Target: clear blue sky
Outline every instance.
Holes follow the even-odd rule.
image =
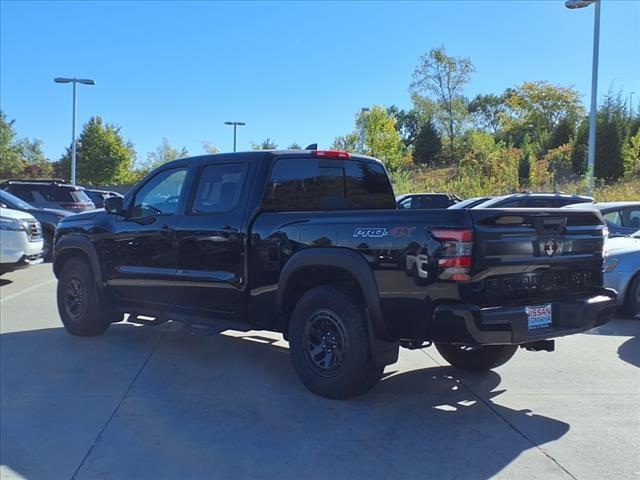
[[[122,127],[123,136],[133,141],[140,161],[166,137],[176,147],[186,146],[192,154],[202,153],[201,141],[209,140],[224,152],[232,149],[232,129],[222,124],[228,119],[248,122],[239,132],[239,150],[270,136],[283,148],[294,140],[304,146],[315,141],[326,148],[335,136],[352,131],[355,111],[371,104],[411,106],[407,87],[420,54],[441,44],[454,56],[469,56],[477,68],[466,94],[498,92],[528,80],[546,80],[563,86],[574,85],[589,100],[594,6],[570,12],[560,0],[539,1],[359,2],[255,2],[239,3],[210,2],[1,2],[0,105],[10,118],[15,118],[18,136],[42,138],[47,157],[57,160],[70,141],[71,85],[56,85],[51,80],[58,75],[95,78],[97,87],[79,87],[78,125],[98,114]],[[602,1],[600,93],[623,87],[626,93],[635,91],[634,105],[640,98],[640,1]]]

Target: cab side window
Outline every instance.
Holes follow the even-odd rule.
[[[158,215],[170,215],[175,213],[177,208],[187,172],[187,168],[180,168],[164,171],[159,173],[147,182],[136,194],[129,214],[134,218]]]
[[[355,209],[396,209],[394,194],[384,168],[380,165],[369,162],[331,159],[327,160],[307,159],[280,159],[274,165],[262,207],[267,210],[300,210],[321,209],[332,210]]]
[[[191,210],[191,213],[221,213],[230,211],[238,205],[242,192],[246,169],[246,165],[238,163],[236,164],[221,164],[207,165],[201,172],[195,196]]]
[[[608,212],[604,214],[604,219],[608,222],[618,227],[622,226],[622,218],[619,211],[615,210],[617,211],[614,211]]]
[[[631,208],[623,210],[623,222],[625,227],[640,229],[640,208]]]
[[[402,200],[399,205],[399,208],[404,209],[409,209],[414,208],[413,199],[413,197],[409,197]]]

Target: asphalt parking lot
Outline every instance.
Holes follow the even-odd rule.
[[[350,401],[331,401],[312,395],[299,383],[289,362],[287,344],[277,335],[261,332],[214,332],[168,324],[157,327],[139,327],[124,323],[115,325],[99,338],[75,338],[64,332],[55,307],[55,280],[48,264],[0,277],[0,424],[0,478],[57,479],[198,479],[223,478],[297,479],[460,478],[557,479],[640,478],[640,320],[618,319],[594,332],[559,340],[554,353],[519,351],[511,362],[489,374],[463,374],[448,367],[434,349],[401,352],[399,362],[387,368],[384,380],[369,395]]]

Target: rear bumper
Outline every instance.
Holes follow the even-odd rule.
[[[552,323],[549,327],[530,330],[528,326],[528,320],[524,305],[483,308],[475,305],[440,305],[435,308],[430,330],[429,340],[446,343],[489,345],[494,344],[521,344],[579,333],[607,323],[615,311],[616,295],[613,290],[602,289],[602,291],[591,295],[578,297],[569,297],[562,300],[549,302],[552,306]],[[539,305],[546,302],[533,302],[530,306]]]

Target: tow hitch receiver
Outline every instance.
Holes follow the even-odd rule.
[[[520,346],[528,351],[542,351],[553,352],[555,349],[555,340],[541,340],[537,341],[523,344]]]

